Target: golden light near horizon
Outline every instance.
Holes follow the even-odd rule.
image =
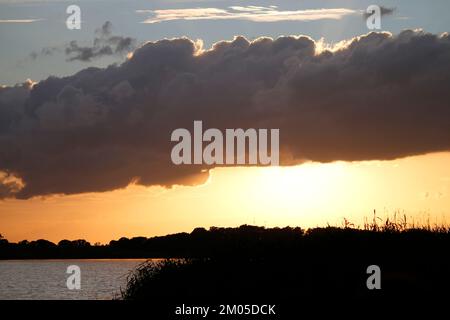
[[[207,183],[197,186],[175,186],[169,189],[131,185],[125,189],[111,192],[37,198],[26,200],[5,200],[0,203],[0,232],[11,241],[44,238],[54,241],[83,238],[93,242],[104,242],[121,237],[150,236],[179,232],[190,232],[194,227],[226,226],[237,226],[243,224],[253,224],[267,226],[300,226],[304,228],[331,225],[341,225],[344,217],[357,225],[362,225],[365,217],[371,219],[375,208],[379,217],[393,217],[395,213],[407,216],[409,222],[424,223],[429,219],[431,223],[447,223],[450,213],[449,189],[450,185],[450,153],[437,153],[389,161],[377,161],[318,163],[307,163],[291,167],[258,167],[218,168],[211,171]]]

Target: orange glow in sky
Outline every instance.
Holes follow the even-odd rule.
[[[251,224],[267,226],[294,226],[309,227],[330,225],[341,225],[344,217],[357,225],[362,225],[365,217],[372,220],[374,208],[380,217],[406,214],[409,222],[446,223],[450,217],[450,153],[437,153],[389,161],[339,162],[325,164],[309,163],[292,167],[240,168],[223,168],[211,170],[209,181],[203,185],[192,187],[177,186],[170,189],[132,185],[125,189],[111,192],[65,196],[56,196],[26,200],[5,200],[0,202],[0,233],[10,241],[31,240],[43,238],[56,242],[62,239],[86,239],[92,243],[99,242],[105,243],[121,237],[164,235],[170,233],[189,231],[198,226],[237,226],[243,224]]]

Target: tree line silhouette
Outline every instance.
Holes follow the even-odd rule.
[[[396,249],[400,251],[409,250],[417,250],[431,245],[430,251],[441,248],[444,252],[450,243],[450,230],[445,227],[434,227],[409,228],[388,221],[383,225],[365,225],[363,229],[349,227],[348,223],[341,228],[337,227],[316,228],[305,230],[299,227],[269,228],[248,225],[232,228],[212,227],[208,230],[201,227],[195,228],[191,233],[186,232],[154,237],[137,237],[129,238],[123,237],[117,240],[112,240],[107,244],[92,244],[85,240],[61,240],[57,244],[44,239],[32,241],[23,240],[17,243],[13,243],[0,236],[0,259],[97,258],[193,258],[242,257],[253,257],[284,256],[310,250],[320,250],[340,244],[339,252],[344,252],[351,249],[364,250],[379,250]]]
[[[224,228],[212,227],[208,230],[200,227],[194,229],[190,234],[186,232],[148,238],[144,237],[122,238],[110,241],[109,244],[92,244],[84,239],[74,240],[61,240],[57,244],[44,239],[32,241],[23,240],[17,243],[10,242],[4,238],[0,238],[0,259],[16,259],[97,258],[174,258],[201,257],[234,254],[262,253],[280,246],[294,246],[300,242],[304,234],[304,230],[300,228],[268,228],[244,225],[237,228]]]

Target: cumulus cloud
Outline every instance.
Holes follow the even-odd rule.
[[[122,64],[104,68],[88,68],[66,78],[51,77],[41,82],[0,88],[0,147],[1,197],[27,198],[40,195],[106,191],[124,187],[132,182],[148,186],[152,185],[195,184],[205,181],[211,166],[195,165],[177,166],[171,163],[170,152],[174,144],[170,140],[171,132],[178,127],[192,129],[194,120],[202,120],[205,128],[280,128],[280,165],[291,165],[310,160],[316,161],[390,159],[450,149],[450,39],[448,34],[435,35],[417,31],[405,31],[395,36],[388,33],[373,33],[355,38],[334,50],[318,51],[319,44],[307,37],[261,38],[251,42],[242,37],[217,43],[210,50],[202,50],[200,43],[184,38],[147,43],[135,51],[132,57]]]
[[[224,9],[216,8],[197,8],[150,10],[137,10],[136,13],[148,13],[152,15],[142,22],[148,24],[177,20],[245,20],[257,22],[299,21],[309,21],[325,19],[340,19],[345,16],[356,13],[354,10],[343,8],[321,9],[295,10],[280,10],[275,6],[233,6]]]

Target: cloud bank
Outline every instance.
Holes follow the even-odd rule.
[[[390,159],[450,149],[450,39],[448,34],[435,35],[417,31],[405,31],[395,36],[385,33],[373,33],[355,38],[334,50],[319,50],[319,44],[307,37],[261,38],[251,42],[242,37],[217,43],[209,50],[202,50],[201,43],[184,38],[147,43],[135,51],[132,57],[121,65],[114,65],[105,69],[88,68],[66,78],[51,77],[36,84],[29,82],[11,87],[0,87],[0,196],[23,198],[42,195],[106,191],[124,187],[133,182],[147,186],[156,185],[170,186],[176,184],[192,185],[206,181],[210,166],[174,166],[170,158],[170,133],[177,128],[192,128],[193,120],[202,120],[205,128],[280,128],[280,161],[282,165],[298,164],[308,160],[316,161]]]

